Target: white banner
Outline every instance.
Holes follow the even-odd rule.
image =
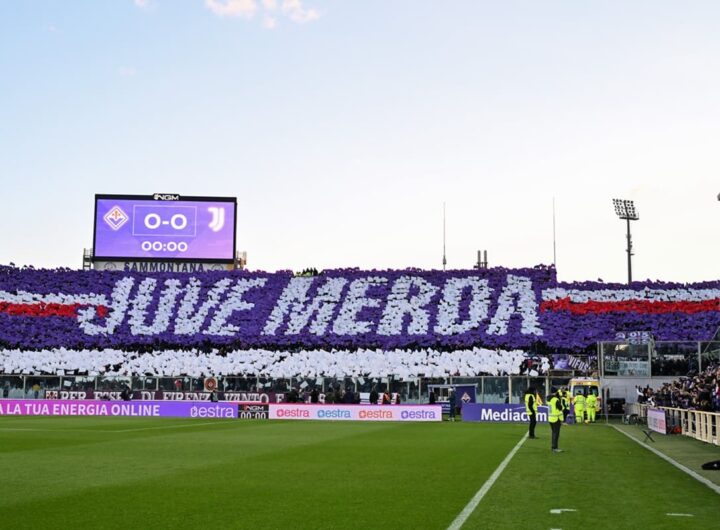
[[[664,410],[654,409],[648,409],[647,414],[647,424],[650,430],[663,434],[667,434],[666,425],[666,415]]]
[[[411,422],[423,422],[442,421],[442,405],[338,405],[271,403],[269,407],[269,419],[314,420],[349,421],[388,421]]]

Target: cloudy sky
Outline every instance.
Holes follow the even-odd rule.
[[[0,3],[0,251],[0,263],[80,267],[83,248],[91,246],[94,193],[214,195],[238,197],[238,249],[247,251],[251,269],[442,267],[442,202],[447,204],[447,266],[464,269],[474,264],[477,249],[488,249],[490,265],[518,267],[553,262],[552,203],[556,202],[558,275],[561,280],[626,280],[625,226],[613,213],[612,197],[635,199],[641,218],[633,224],[635,278],[689,281],[718,278],[720,218],[720,2],[672,2],[656,1],[205,0],[7,1]]]

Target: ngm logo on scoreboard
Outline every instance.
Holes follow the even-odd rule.
[[[169,260],[200,261],[220,263],[233,261],[235,256],[236,218],[236,198],[212,197],[182,197],[178,195],[156,194],[148,196],[126,195],[95,195],[94,249],[93,256],[94,261],[109,260],[128,260],[165,261]]]

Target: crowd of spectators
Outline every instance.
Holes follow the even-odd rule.
[[[406,400],[400,392],[391,392],[387,390],[380,391],[375,385],[369,393],[365,393],[356,391],[351,387],[344,387],[338,384],[333,386],[323,393],[316,387],[308,387],[304,389],[294,387],[284,394],[284,401],[287,403],[306,403],[345,404],[359,404],[363,403],[388,405],[389,404],[401,404]]]
[[[645,388],[637,387],[638,403],[646,403],[652,406],[659,406],[697,410],[711,412],[720,412],[720,363],[713,363],[701,372],[691,372],[686,376],[672,382],[663,384],[659,389],[653,390],[649,386]]]

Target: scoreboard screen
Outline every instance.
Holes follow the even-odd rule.
[[[221,262],[233,262],[235,255],[236,216],[236,198],[200,197],[184,197],[168,194],[157,194],[148,196],[116,195],[95,195],[94,245],[93,260],[131,259],[136,260],[175,260]]]

